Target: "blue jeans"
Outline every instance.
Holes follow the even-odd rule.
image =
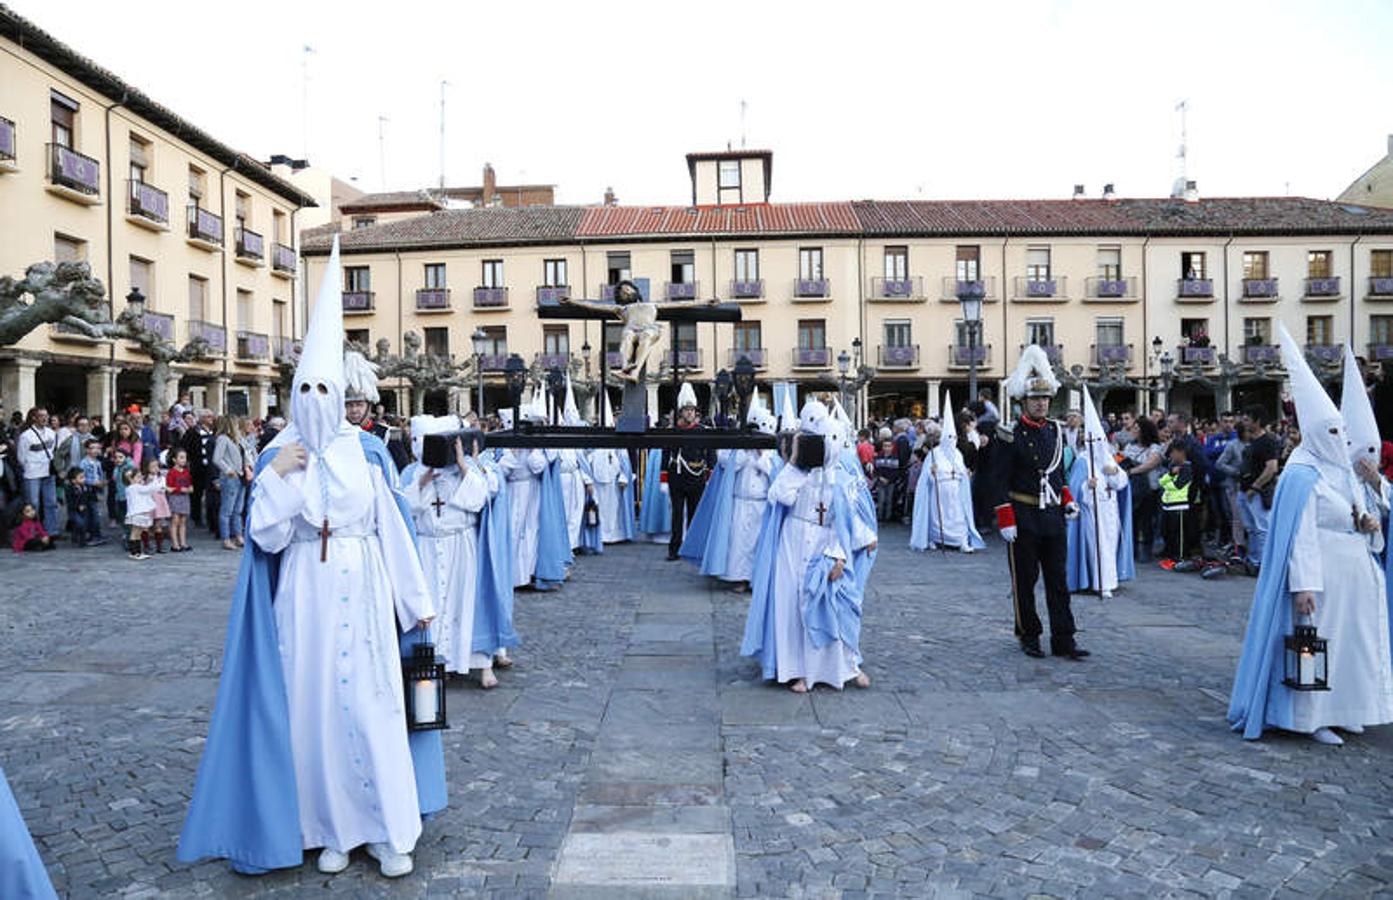
[[[243,483],[239,477],[223,475],[219,477],[220,492],[218,517],[219,535],[223,540],[229,540],[235,537],[241,537],[242,529],[242,520],[239,512]]]
[[[44,528],[51,535],[59,534],[59,520],[57,506],[55,477],[49,476],[36,479],[24,478],[23,483],[25,501],[34,506],[39,515]]]
[[[1264,508],[1261,494],[1245,494],[1239,496],[1238,505],[1247,535],[1247,550],[1249,560],[1256,565],[1261,565],[1269,528],[1270,510]]]

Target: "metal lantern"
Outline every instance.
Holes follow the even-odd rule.
[[[527,366],[521,357],[516,354],[511,354],[506,361],[504,368],[505,382],[509,397],[509,405],[514,409],[514,428],[517,428],[520,422],[519,408],[527,380]]]
[[[547,373],[547,388],[552,400],[553,424],[559,424],[564,405],[566,385],[567,384],[565,375],[560,367],[551,367]]]
[[[736,362],[733,371],[733,387],[739,402],[739,407],[742,423],[748,411],[748,405],[756,385],[756,370],[748,355],[742,355]]]
[[[598,504],[593,496],[588,496],[583,509],[583,523],[586,528],[597,528],[600,524],[600,513]]]
[[[146,298],[137,286],[132,288],[125,298],[128,304],[128,308],[132,316],[137,319],[141,319],[144,315]]]
[[[1296,625],[1292,634],[1284,639],[1285,653],[1284,684],[1291,689],[1301,691],[1328,691],[1328,655],[1327,640],[1319,636],[1315,625]]]
[[[423,640],[414,645],[412,655],[402,659],[407,725],[408,731],[428,731],[448,728],[446,713],[446,675],[444,663],[436,659],[433,643]]]

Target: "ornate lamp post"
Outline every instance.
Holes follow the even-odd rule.
[[[736,362],[733,372],[733,388],[738,399],[738,416],[737,427],[743,426],[748,415],[750,399],[754,391],[756,382],[756,374],[754,366],[747,356],[741,356]]]
[[[587,381],[590,379],[590,357],[592,350],[587,337],[582,344],[581,350],[584,366],[585,377]]]
[[[474,353],[474,363],[475,373],[478,380],[478,395],[477,414],[481,419],[484,414],[484,382],[482,364],[482,358],[487,347],[488,337],[481,327],[477,327],[471,335],[472,348]]]
[[[126,295],[126,300],[128,304],[128,308],[132,316],[138,320],[143,318],[145,310],[145,299],[146,299],[138,287],[132,287],[131,291]]]
[[[962,318],[967,328],[969,367],[969,381],[968,394],[969,400],[975,400],[978,392],[977,379],[977,331],[981,322],[984,285],[979,281],[959,281],[957,291]]]
[[[838,372],[840,401],[844,409],[849,406],[848,389],[848,374],[852,360],[851,356],[846,350],[842,350],[837,356],[836,363]]]
[[[513,428],[514,432],[521,430],[522,424],[520,413],[520,405],[527,381],[527,367],[522,358],[516,354],[511,354],[507,360],[505,366],[505,378],[510,404],[513,410]]]

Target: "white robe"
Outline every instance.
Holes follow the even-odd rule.
[[[597,449],[592,452],[591,463],[596,502],[599,508],[601,539],[606,544],[629,540],[624,530],[622,516],[626,514],[632,516],[632,510],[625,510],[623,489],[628,483],[619,454],[625,451],[609,449]]]
[[[1101,512],[1097,516],[1096,533],[1099,551],[1095,554],[1088,554],[1087,564],[1090,574],[1090,584],[1099,590],[1112,591],[1118,587],[1117,558],[1119,542],[1121,538],[1117,492],[1128,485],[1128,474],[1119,469],[1110,476],[1095,467],[1097,482],[1097,502]],[[1075,498],[1084,509],[1084,515],[1080,517],[1079,527],[1094,528],[1093,521],[1094,491],[1089,488],[1085,479],[1080,497]],[[1101,562],[1101,578],[1098,570]]]
[[[539,449],[509,449],[504,451],[497,463],[507,479],[514,554],[514,587],[531,585],[537,564],[539,541],[539,519],[541,488],[541,477],[548,463],[545,453]]]
[[[1289,591],[1315,591],[1315,613],[1312,619],[1320,634],[1328,640],[1328,691],[1293,691],[1293,730],[1308,733],[1322,727],[1369,726],[1393,722],[1393,665],[1390,661],[1388,614],[1384,573],[1373,553],[1381,544],[1381,535],[1365,535],[1355,531],[1350,500],[1323,477],[1317,480],[1300,518],[1291,553],[1288,575]]]
[[[371,502],[358,520],[337,525],[327,543],[327,560],[322,563],[320,529],[306,520],[306,493],[291,486],[268,466],[256,477],[249,535],[264,552],[281,554],[274,612],[285,679],[303,847],[328,847],[344,853],[368,842],[388,842],[397,852],[410,853],[422,831],[414,771],[406,730],[397,625],[406,630],[435,612],[407,526],[378,467],[367,465]]]
[[[443,659],[449,671],[465,674],[469,671],[478,583],[478,514],[490,497],[498,492],[498,484],[472,460],[463,476],[455,465],[439,471],[436,478],[423,488],[418,473],[405,488],[405,495],[415,520],[422,567],[439,613],[431,628],[438,656]]]
[[[857,653],[839,641],[832,641],[820,649],[814,646],[804,625],[801,609],[803,579],[810,561],[817,553],[846,561],[848,552],[839,545],[832,524],[833,490],[846,490],[846,477],[836,470],[815,470],[812,474],[787,464],[775,478],[768,491],[769,502],[790,507],[780,533],[775,564],[774,586],[775,650],[778,682],[784,683],[800,678],[805,679],[809,687],[822,682],[838,689],[860,673]],[[871,543],[876,537],[853,515],[852,532],[858,549]],[[824,508],[823,524],[819,525],[818,506]],[[854,491],[847,491],[849,505],[854,499]]]
[[[572,549],[580,546],[582,525],[586,494],[586,487],[592,480],[581,470],[579,452],[574,449],[563,449],[558,452],[560,461],[559,470],[566,517],[568,538]]]
[[[955,446],[951,449],[935,446],[921,467],[920,486],[925,484],[924,479],[935,479],[936,496],[930,496],[931,492],[916,488],[916,503],[934,503],[934,508],[927,510],[930,536],[937,533],[944,545],[961,550],[970,548],[970,537],[963,500],[963,483],[969,481],[970,476]],[[930,550],[938,545],[930,543]]]
[[[729,581],[748,581],[752,578],[756,545],[758,541],[767,505],[767,498],[775,451],[738,450],[734,451],[722,450],[720,454],[735,453],[734,468],[735,476],[732,517],[726,571],[720,578]]]

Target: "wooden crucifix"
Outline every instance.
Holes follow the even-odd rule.
[[[715,300],[654,303],[643,298],[636,285],[626,281],[615,286],[615,302],[578,299],[538,302],[538,318],[545,319],[619,321],[625,325],[620,347],[621,361],[620,374],[625,380],[622,411],[614,429],[619,432],[641,432],[647,429],[646,393],[643,387],[643,378],[661,333],[660,321],[676,322],[737,322],[741,320],[741,308],[736,304],[723,304]],[[680,359],[675,333],[671,338],[672,365],[674,390],[679,384]],[[602,390],[608,371],[608,354],[604,351],[602,330],[600,373]],[[602,405],[600,427],[605,425]]]

